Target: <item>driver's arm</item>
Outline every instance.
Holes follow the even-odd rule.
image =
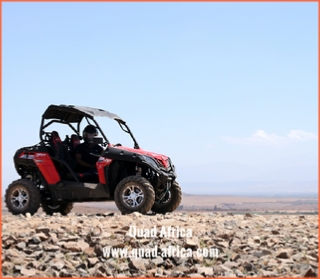
[[[80,165],[87,168],[96,168],[96,166],[94,165],[92,165],[82,160],[82,155],[80,153],[76,153],[75,156],[76,162]]]

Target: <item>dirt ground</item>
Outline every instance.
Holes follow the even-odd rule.
[[[190,195],[186,194],[183,195],[181,204],[177,211],[182,212],[222,211],[239,212],[264,212],[273,213],[286,212],[291,213],[298,212],[314,212],[318,211],[318,198],[288,198],[282,197],[278,198],[260,197],[225,196]],[[82,213],[95,214],[109,212],[119,212],[114,202],[85,202],[83,203],[75,203],[72,212],[77,213]],[[8,214],[7,208],[5,206],[4,202],[2,202],[2,214],[4,215]],[[41,208],[37,211],[40,215],[43,212]]]
[[[256,197],[234,196],[212,196],[184,195],[181,205],[183,206],[181,210],[210,210],[214,209],[227,210],[260,211],[318,211],[318,198],[301,198],[297,197],[293,198],[279,197],[275,198],[267,197]]]

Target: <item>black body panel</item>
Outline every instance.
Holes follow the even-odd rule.
[[[161,176],[163,176],[167,178],[173,179],[177,178],[174,169],[171,167],[170,169],[166,169],[163,167],[155,160],[151,157],[128,151],[108,146],[102,154],[101,156],[104,157],[115,160],[131,162],[136,162],[136,163],[144,165],[151,168]],[[148,162],[145,160],[148,159]]]
[[[142,155],[135,153],[112,147],[108,146],[104,151],[101,156],[104,157],[115,160],[123,160],[133,162],[142,163],[143,161],[144,160]]]
[[[94,183],[87,183],[66,181],[62,181],[55,185],[48,185],[50,191],[52,195],[52,199],[53,203],[58,202],[72,201],[75,202],[93,201],[104,200],[110,200],[110,194],[107,189],[106,185]]]

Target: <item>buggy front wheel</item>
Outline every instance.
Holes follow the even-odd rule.
[[[148,180],[140,176],[128,176],[119,182],[115,190],[114,197],[115,203],[118,208],[122,214],[128,214],[134,212],[139,212],[145,215],[149,211],[154,203],[155,198],[155,194],[152,186]]]

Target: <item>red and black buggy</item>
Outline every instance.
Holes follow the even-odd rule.
[[[180,204],[182,195],[180,186],[177,182],[175,169],[169,157],[141,149],[125,121],[115,114],[101,109],[69,105],[50,105],[43,114],[40,129],[40,142],[33,146],[20,148],[14,155],[14,164],[20,178],[9,185],[6,191],[5,200],[8,210],[13,214],[36,213],[40,205],[47,214],[58,212],[65,215],[71,212],[74,202],[107,201],[114,201],[121,213],[126,214],[133,212],[139,212],[145,214],[150,211],[157,213],[173,212]],[[103,153],[96,159],[97,176],[76,172],[76,162],[74,156],[74,149],[82,140],[80,128],[84,123],[94,125],[102,136],[93,138],[95,142],[104,148]],[[97,117],[106,117],[116,121],[120,126],[122,130],[130,135],[133,141],[133,148],[110,143],[95,118]],[[57,130],[50,130],[53,124],[60,124],[70,128],[70,133],[62,141]]]

